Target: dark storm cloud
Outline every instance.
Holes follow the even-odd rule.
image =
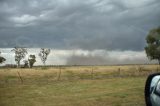
[[[141,0],[137,1],[133,0],[89,0],[85,1],[81,0],[0,0],[0,47],[12,47],[16,46],[35,47],[46,47],[62,49],[88,49],[92,50],[96,49],[125,50],[143,50],[145,43],[145,37],[149,30],[160,25],[160,0]]]

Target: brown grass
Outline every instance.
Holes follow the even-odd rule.
[[[4,69],[0,69],[0,106],[136,106],[144,106],[144,88],[146,77],[151,73],[158,72],[157,68],[160,66],[156,65],[129,65],[127,66],[86,66],[66,67],[62,67],[62,73],[59,81],[57,80],[59,73],[60,68],[56,67],[45,68],[37,67],[30,69],[10,69],[12,68]],[[22,84],[17,72],[19,72],[23,80]],[[92,72],[93,69],[93,74]]]

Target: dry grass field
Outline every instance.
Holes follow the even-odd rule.
[[[14,68],[0,68],[0,106],[136,106],[144,106],[144,87],[146,79],[148,75],[155,72],[159,72],[159,65],[127,65],[125,66],[75,66],[69,67],[65,66],[57,67],[35,67],[32,69]]]

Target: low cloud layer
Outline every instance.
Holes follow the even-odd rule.
[[[51,52],[46,63],[48,65],[109,65],[126,64],[143,64],[158,63],[155,61],[150,61],[148,60],[144,51],[135,52],[131,51],[115,51],[97,50],[88,51],[90,50],[84,50],[78,49],[80,50],[51,50]],[[1,55],[7,59],[7,61],[2,65],[9,64],[15,64],[14,57],[14,53],[10,51],[12,50],[10,48],[6,49],[0,49],[0,50],[2,53]],[[42,63],[38,55],[40,49],[38,48],[37,48],[28,49],[28,55],[31,54],[37,55],[36,56],[36,60],[38,61],[34,64],[37,65],[42,65]],[[23,64],[23,62],[20,63]],[[26,58],[27,60],[27,55]]]
[[[68,58],[66,64],[69,65],[111,65],[128,64],[145,64],[156,63],[156,61],[149,61],[146,56],[144,51],[137,52],[129,51],[109,51],[109,52],[102,50],[98,51],[89,51],[89,53],[87,54],[82,54],[84,53],[77,55],[78,54],[74,54]]]
[[[145,44],[145,38],[149,30],[156,27],[160,25],[160,1],[158,0],[86,0],[88,1],[82,0],[0,0],[0,48],[8,48],[16,46],[33,47],[47,47],[57,49],[74,49],[93,50],[97,50],[101,49],[105,50],[136,51],[143,51]],[[93,58],[90,55],[89,58]]]

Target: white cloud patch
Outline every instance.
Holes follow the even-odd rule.
[[[12,18],[14,22],[15,21],[17,23],[23,23],[21,24],[25,23],[29,23],[36,20],[37,18],[37,17],[26,14],[18,17],[14,17]]]
[[[27,14],[25,14],[21,16],[16,16],[11,18],[11,19],[14,23],[16,27],[22,27],[35,25],[35,21],[39,19],[39,17],[34,16]]]

